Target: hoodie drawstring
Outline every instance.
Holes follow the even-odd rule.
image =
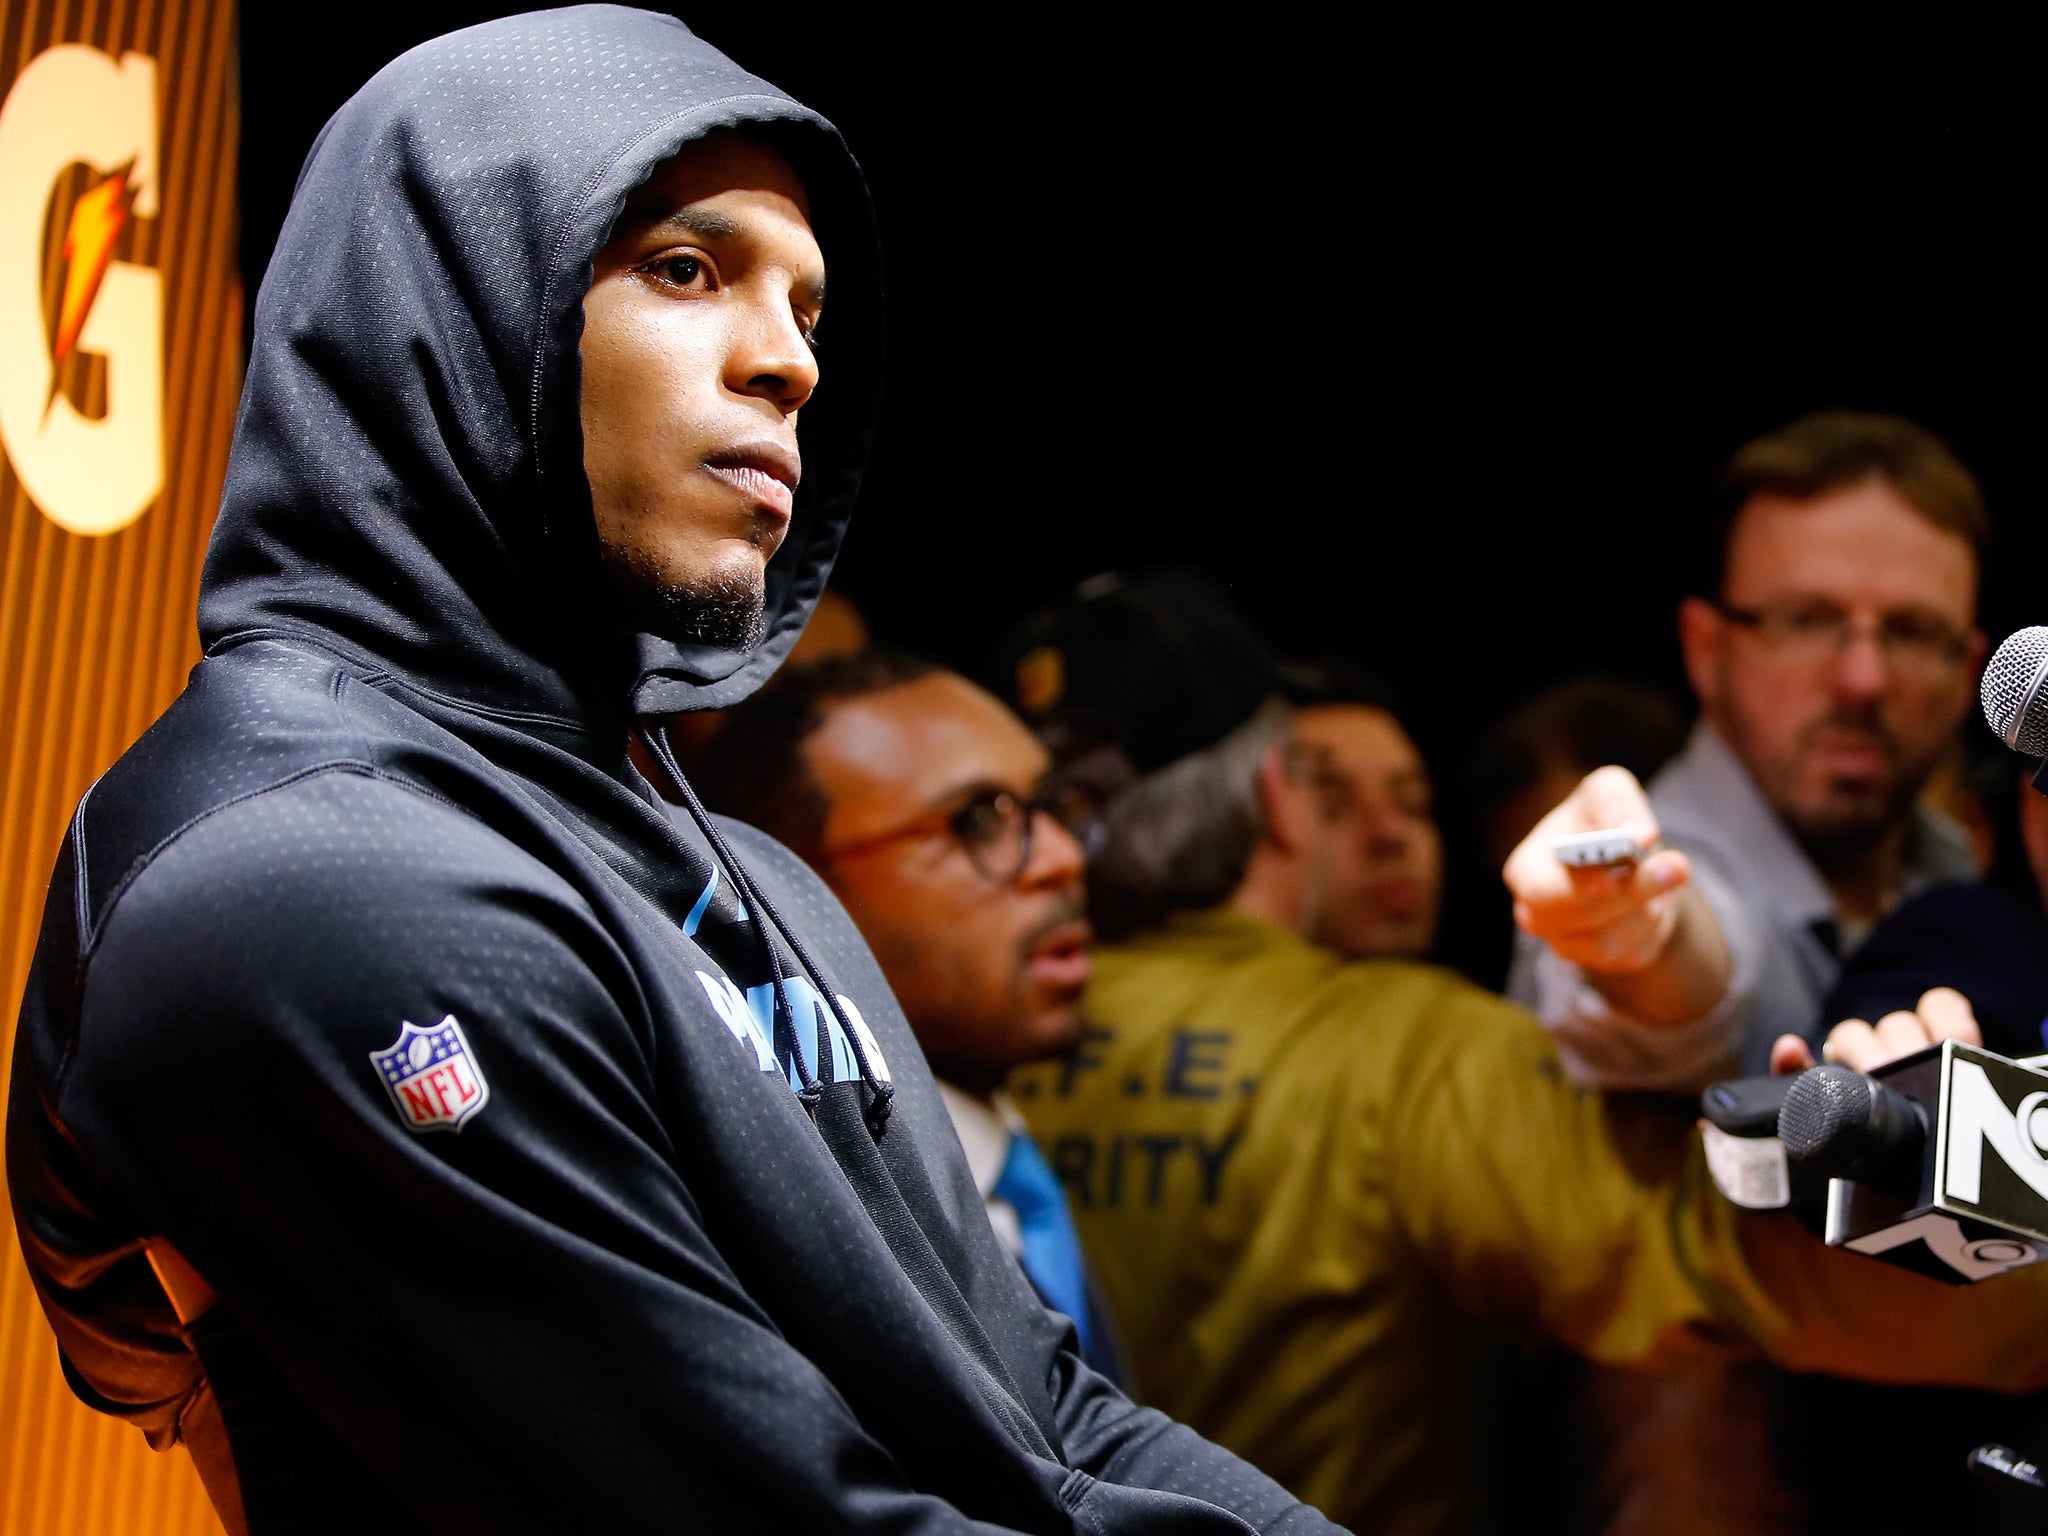
[[[773,903],[759,891],[685,778],[662,729],[641,724],[641,736],[723,866],[765,947],[774,984],[777,1037],[787,1027],[800,1083],[797,1096],[813,1116],[823,1089],[798,1046],[782,963],[768,932],[769,922],[788,945],[824,1003],[814,1005],[819,1065],[831,1059],[831,1044],[823,1007],[829,1005],[852,1051],[861,1079],[871,1095],[863,1113],[872,1135],[880,1138],[891,1115],[894,1084],[875,1075],[859,1030],[854,1027],[835,991]]]

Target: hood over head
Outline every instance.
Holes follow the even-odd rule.
[[[727,706],[757,689],[793,646],[831,569],[849,517],[878,409],[881,344],[879,259],[871,204],[859,168],[828,121],[735,65],[670,17],[594,4],[499,20],[429,41],[388,65],[332,118],[310,154],[257,300],[252,353],[220,512],[202,577],[199,626],[209,652],[261,633],[289,632],[374,665],[416,688],[488,714],[587,724],[645,714]],[[750,651],[691,646],[624,631],[602,576],[582,450],[579,340],[593,263],[631,191],[683,145],[720,128],[739,128],[779,150],[803,179],[832,285],[818,393],[804,405],[799,438],[805,467],[787,537],[768,567],[764,639]]]

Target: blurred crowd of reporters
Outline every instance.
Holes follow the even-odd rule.
[[[1049,1300],[1075,1314],[1096,1361],[1343,1519],[1454,1528],[1492,1508],[1571,1529],[1881,1530],[1994,1500],[1962,1485],[1961,1452],[1993,1429],[2025,1442],[2028,1406],[1949,1392],[1938,1405],[1944,1431],[1900,1459],[1877,1494],[1813,1497],[1839,1427],[1931,1406],[1769,1367],[1685,1287],[1597,1275],[1642,1243],[1617,1236],[1641,1216],[1601,1181],[1655,1190],[1676,1176],[1586,1152],[1572,1097],[1679,1125],[1686,1100],[1713,1077],[1809,1061],[1832,1023],[1909,1009],[1936,984],[1968,994],[1993,1050],[2033,1055],[2048,1008],[2048,817],[2005,763],[1970,751],[1962,731],[1986,648],[1974,616],[1989,521],[1974,480],[1937,439],[1900,418],[1827,412],[1748,444],[1731,459],[1679,631],[1694,706],[1635,680],[1575,676],[1523,702],[1455,763],[1426,767],[1371,656],[1281,659],[1214,583],[1184,568],[1097,578],[1015,628],[974,682],[873,643],[852,602],[831,596],[777,686],[732,713],[693,723],[694,776],[710,804],[779,835],[825,874],[864,930],[940,1075],[993,1219]],[[1354,1148],[1358,1121],[1398,1119],[1451,1039],[1520,1041],[1523,1025],[1476,987],[1429,968],[1445,894],[1443,814],[1466,817],[1517,906],[1513,976],[1476,975],[1540,1015],[1569,1077],[1557,1114],[1529,1105],[1503,1168],[1457,1118],[1481,1105],[1514,1115],[1513,1095],[1454,1088],[1402,1131],[1411,1146]],[[1572,874],[1548,853],[1557,833],[1627,825],[1653,850],[1637,868]],[[1338,1171],[1429,1165],[1431,1216],[1399,1210],[1407,1194],[1336,1189]],[[1577,1200],[1596,1212],[1575,1234],[1527,1241],[1502,1276],[1498,1227],[1571,1226]],[[1428,1220],[1430,1241],[1472,1248],[1468,1275],[1402,1254]],[[1379,1080],[1332,1093],[1317,1083],[1348,1072]],[[1666,1333],[1713,1341],[1673,1355]]]

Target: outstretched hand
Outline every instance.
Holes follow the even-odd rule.
[[[1626,975],[1657,963],[1669,946],[1680,912],[1675,892],[1690,880],[1690,865],[1684,853],[1654,849],[1661,833],[1645,792],[1631,773],[1616,766],[1594,770],[1523,839],[1502,869],[1519,927],[1548,943],[1559,956],[1591,972]],[[1562,835],[1608,829],[1621,831],[1652,852],[1639,864],[1576,869],[1560,862],[1551,845]]]
[[[1940,986],[1922,994],[1914,1011],[1899,1010],[1885,1016],[1874,1026],[1860,1019],[1843,1020],[1831,1029],[1823,1045],[1822,1060],[1866,1072],[1946,1038],[1981,1047],[1982,1035],[1970,1004],[1960,992]],[[1808,1043],[1797,1035],[1780,1036],[1771,1050],[1770,1065],[1774,1073],[1800,1072],[1816,1064]]]

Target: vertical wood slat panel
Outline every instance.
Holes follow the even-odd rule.
[[[66,532],[38,511],[6,462],[0,459],[0,1089],[5,1089],[13,1030],[51,870],[69,813],[86,787],[173,698],[198,653],[193,613],[199,561],[217,502],[240,384],[241,289],[234,264],[235,160],[239,134],[232,0],[0,0],[0,95],[36,55],[58,42],[81,42],[115,55],[134,49],[157,60],[160,205],[156,218],[130,220],[115,256],[163,271],[165,288],[165,485],[156,503],[129,527],[94,539]],[[63,1385],[52,1340],[15,1246],[10,1221],[0,1240],[0,1536],[218,1536],[219,1526],[183,1452],[151,1453],[136,1430],[83,1408]],[[105,409],[106,366],[75,357],[63,377],[66,390],[89,416]],[[59,181],[47,247],[58,257],[71,200],[95,179],[74,169]]]

